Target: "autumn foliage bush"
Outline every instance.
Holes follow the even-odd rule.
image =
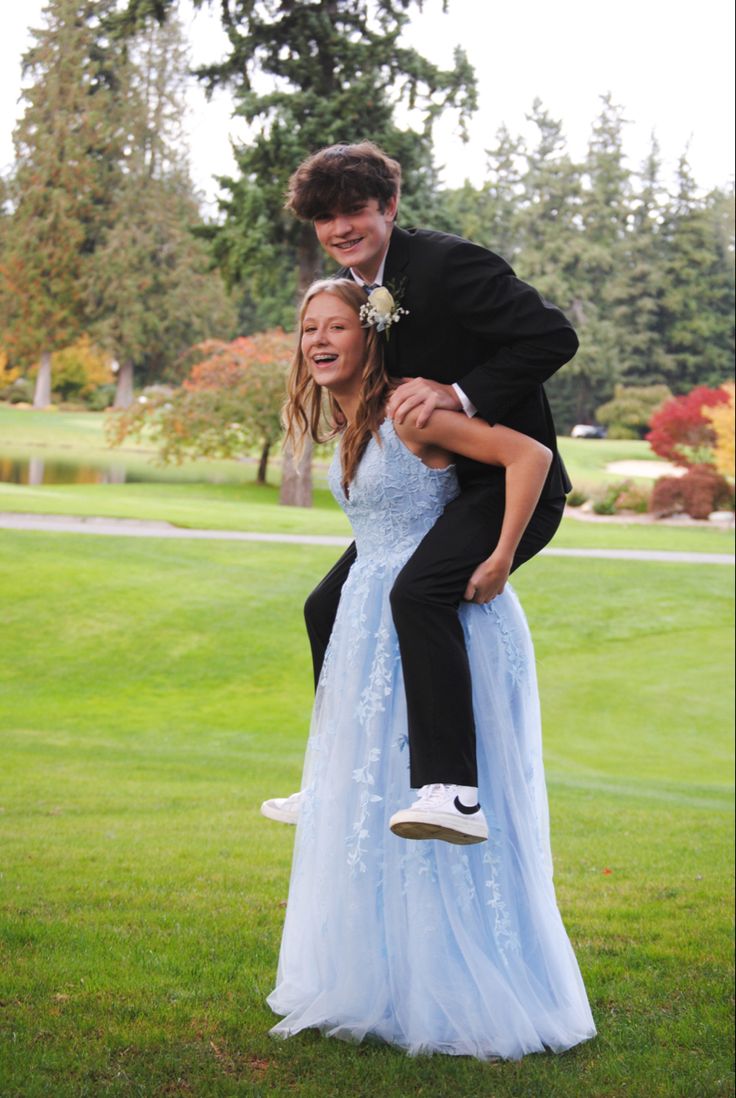
[[[286,376],[294,351],[294,336],[279,328],[230,341],[210,340],[199,344],[191,350],[199,357],[180,389],[148,390],[130,408],[111,419],[107,434],[113,445],[120,445],[127,436],[141,437],[143,430],[158,446],[162,462],[180,462],[186,458],[207,457],[240,457],[255,448],[260,454],[257,480],[265,482],[270,449],[281,436],[281,409],[286,396]]]
[[[714,406],[703,408],[703,414],[711,424],[716,437],[715,451],[714,456],[716,470],[726,476],[734,477],[736,461],[736,422],[735,407],[736,387],[732,381],[723,385],[722,389],[727,395],[727,401]]]
[[[650,432],[645,436],[655,453],[661,457],[676,464],[690,468],[700,465],[711,456],[717,441],[713,425],[704,413],[705,409],[729,402],[729,394],[724,388],[712,389],[700,385],[685,395],[672,398],[653,414],[650,423]]]
[[[696,519],[707,519],[711,512],[723,509],[732,509],[734,505],[734,490],[727,480],[710,465],[701,464],[693,467],[681,477],[663,477],[657,480],[653,489],[649,505],[650,512],[665,515],[677,513],[685,513]]]

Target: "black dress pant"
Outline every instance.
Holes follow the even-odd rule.
[[[503,481],[465,485],[460,495],[448,505],[397,577],[391,595],[391,607],[399,641],[407,703],[411,785],[416,788],[433,782],[477,786],[475,734],[469,665],[458,610],[469,579],[476,566],[491,554],[500,534],[504,510]],[[309,596],[305,605],[305,619],[311,646],[316,686],[336,614],[342,586],[357,553],[353,543]],[[565,499],[541,499],[517,549],[512,571],[528,560],[548,544],[561,522]]]

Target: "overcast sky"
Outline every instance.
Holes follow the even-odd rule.
[[[453,47],[463,46],[476,70],[479,86],[479,109],[471,125],[471,141],[463,146],[451,117],[436,129],[436,162],[444,167],[443,182],[453,187],[469,177],[476,185],[483,180],[485,154],[502,122],[514,133],[530,133],[525,117],[537,95],[552,115],[562,120],[572,155],[582,157],[603,93],[610,91],[628,119],[624,146],[632,168],[646,156],[652,130],[660,140],[665,181],[671,179],[678,158],[687,145],[695,178],[702,189],[726,185],[734,175],[734,6],[732,0],[562,0],[520,0],[515,5],[492,0],[449,0],[448,15],[442,15],[442,0],[425,0],[423,12],[414,14],[409,43],[438,64],[451,65]],[[189,132],[193,175],[198,186],[211,201],[217,190],[212,176],[233,170],[229,136],[238,135],[229,94],[220,94],[209,105],[195,87],[190,94]],[[28,25],[38,25],[43,0],[4,4],[0,53],[0,166],[12,163],[12,130],[19,111],[20,57],[28,42]],[[194,63],[221,57],[226,45],[217,14],[218,4],[194,16],[188,0],[180,8],[191,39]]]

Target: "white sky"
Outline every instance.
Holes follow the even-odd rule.
[[[625,149],[632,168],[645,159],[652,130],[660,140],[664,181],[671,179],[678,158],[687,145],[695,179],[702,189],[726,185],[734,176],[734,6],[731,0],[526,0],[504,5],[494,0],[449,0],[448,15],[442,13],[442,0],[425,0],[422,13],[414,13],[409,43],[438,64],[450,66],[455,45],[463,46],[476,70],[479,86],[479,109],[471,125],[471,141],[463,146],[451,118],[437,127],[435,153],[447,186],[460,185],[466,177],[478,185],[484,177],[485,149],[492,146],[497,128],[505,122],[512,134],[530,132],[524,117],[537,95],[553,117],[561,118],[572,156],[583,156],[602,94],[610,91],[626,116]],[[233,171],[229,137],[239,133],[231,118],[230,94],[220,92],[210,104],[194,86],[190,94],[189,134],[193,177],[210,202],[217,191],[213,176]],[[11,134],[19,110],[20,56],[28,44],[27,26],[38,25],[44,0],[4,4],[0,45],[0,167],[7,168],[13,157]],[[190,33],[194,63],[216,59],[226,48],[215,5],[194,16],[189,0],[182,0],[181,13]]]

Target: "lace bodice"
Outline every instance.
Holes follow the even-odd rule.
[[[347,515],[353,529],[359,562],[364,564],[377,559],[384,563],[409,556],[435,522],[448,502],[458,494],[459,489],[454,467],[434,469],[427,466],[403,444],[396,434],[392,420],[386,419],[379,429],[380,443],[373,437],[369,443],[350,488],[349,498],[345,497],[341,484],[341,470],[339,450],[335,454],[329,473],[329,484],[334,496]]]

